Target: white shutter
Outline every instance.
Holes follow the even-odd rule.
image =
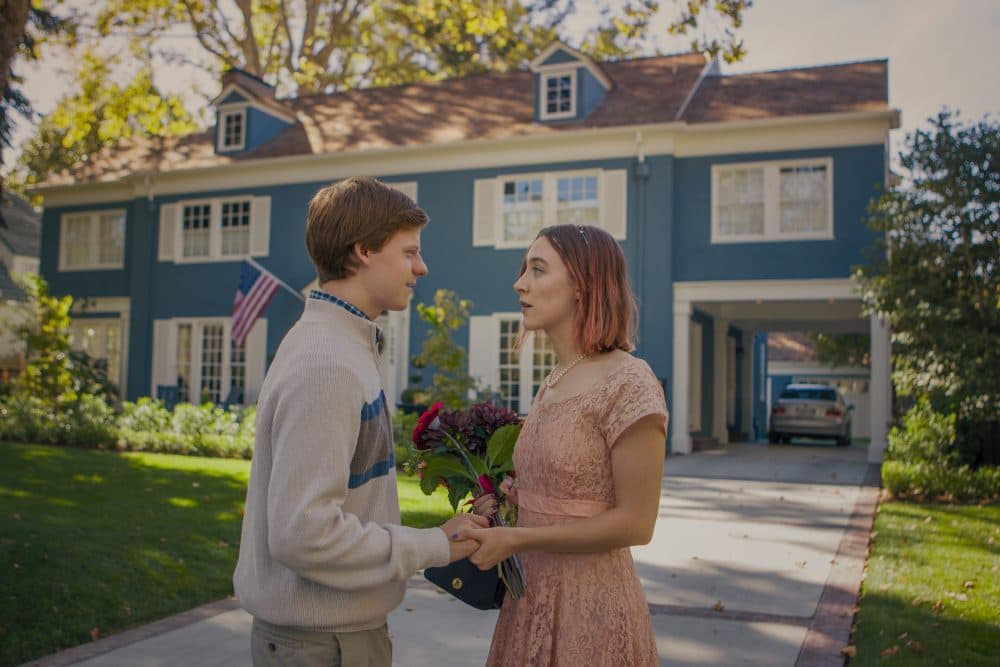
[[[248,405],[255,403],[259,394],[264,378],[266,369],[267,323],[266,318],[259,318],[256,322],[247,336],[245,343],[245,383],[244,402]]]
[[[177,384],[176,359],[176,327],[173,321],[168,319],[154,320],[153,343],[153,353],[150,396],[155,398],[157,385],[167,385],[172,386]]]
[[[469,320],[469,375],[475,377],[479,381],[480,389],[491,393],[499,390],[498,360],[499,356],[499,333],[496,320],[491,316],[471,316]]]
[[[602,225],[615,239],[622,240],[626,239],[627,225],[627,212],[628,178],[626,170],[609,170],[603,172],[601,195],[601,214]]]
[[[67,234],[66,230],[67,224],[65,215],[60,216],[59,247],[58,266],[60,270],[64,270],[66,263],[66,238]]]
[[[158,249],[158,261],[165,262],[173,261],[175,256],[175,241],[177,237],[175,230],[177,223],[177,215],[179,206],[176,204],[162,204],[160,207],[159,228]]]
[[[495,235],[497,208],[497,185],[495,179],[476,179],[474,189],[473,246],[485,246],[492,245],[496,242]]]
[[[409,182],[389,183],[389,185],[410,197],[414,202],[418,201],[417,195],[418,189],[416,181],[407,181]]]
[[[253,197],[252,208],[252,216],[250,234],[250,255],[255,256],[269,256],[270,221],[271,215],[270,210],[271,196]]]

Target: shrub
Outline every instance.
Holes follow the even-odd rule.
[[[392,416],[393,436],[397,469],[410,474],[414,471],[419,459],[412,443],[412,433],[419,415],[415,413],[407,413],[399,410]]]
[[[161,401],[143,397],[136,403],[125,403],[120,421],[118,448],[127,450],[234,458],[251,458],[255,433],[256,407],[223,409],[210,403],[199,405],[184,403],[178,404],[172,412],[166,410]]]
[[[976,502],[1000,501],[1000,468],[989,466],[973,469],[966,466],[956,467],[948,467],[942,464],[923,462],[887,461],[882,464],[882,475],[883,487],[892,495],[905,498],[930,499],[949,501]]]
[[[13,441],[90,446],[109,445],[115,442],[117,437],[116,415],[101,397],[83,394],[73,401],[60,401],[54,406],[43,398],[23,391],[15,391],[0,402],[0,438]]]
[[[919,401],[907,412],[902,421],[902,427],[894,426],[889,432],[886,459],[912,463],[920,462],[944,466],[958,467],[959,463],[959,453],[955,445],[956,439],[956,415],[940,413],[934,410],[929,399],[922,396]]]

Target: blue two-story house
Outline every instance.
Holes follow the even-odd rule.
[[[422,240],[430,274],[417,284],[415,301],[430,302],[436,289],[447,287],[475,303],[467,331],[470,372],[523,413],[554,360],[544,338],[513,349],[521,320],[512,288],[523,252],[541,226],[565,222],[602,225],[622,242],[641,307],[639,353],[664,381],[671,409],[671,452],[688,453],[697,437],[720,441],[748,437],[766,418],[762,332],[785,330],[872,332],[870,459],[880,460],[889,416],[888,332],[880,322],[863,317],[849,273],[873,238],[865,223],[867,204],[887,178],[888,135],[900,119],[887,100],[887,62],[873,61],[727,76],[696,53],[600,63],[559,42],[537,55],[529,70],[280,100],[270,86],[238,70],[225,74],[215,105],[216,126],[185,137],[126,141],[40,186],[44,199],[41,268],[54,293],[71,293],[81,301],[76,318],[116,338],[118,380],[128,398],[152,394],[159,385],[179,385],[183,398],[221,401],[234,386],[253,401],[272,354],[302,308],[296,296],[280,291],[241,347],[231,344],[230,313],[241,260],[250,256],[297,290],[315,281],[303,242],[307,202],[318,188],[351,174],[375,175],[413,196],[432,218]],[[384,387],[393,404],[405,385],[425,330],[412,311],[383,316],[389,339]]]

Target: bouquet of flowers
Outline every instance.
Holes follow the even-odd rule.
[[[420,416],[413,432],[413,442],[422,460],[418,466],[421,490],[429,496],[440,485],[447,487],[449,500],[456,512],[461,501],[471,494],[495,493],[505,475],[513,474],[513,451],[521,426],[521,418],[509,409],[486,403],[473,404],[468,410],[448,410],[439,401]],[[499,574],[512,598],[518,598],[524,594],[524,575],[516,555],[498,564]],[[502,527],[515,525],[516,520],[516,507],[503,498],[498,502],[498,510],[490,522]]]

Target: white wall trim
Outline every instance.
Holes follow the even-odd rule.
[[[70,313],[73,320],[84,320],[88,319],[87,315],[93,313],[117,313],[121,324],[121,356],[120,365],[121,375],[119,388],[121,396],[126,396],[129,372],[130,326],[131,297],[82,297],[74,300]]]
[[[538,106],[539,120],[544,121],[549,121],[575,118],[578,111],[577,99],[579,88],[579,64],[573,63],[569,63],[539,69],[538,88],[536,92],[536,98]],[[549,79],[565,77],[570,76],[570,107],[568,111],[562,111],[548,112],[547,107],[548,102],[547,95],[547,83]]]
[[[636,131],[642,132],[645,156],[672,155],[683,157],[865,145],[886,145],[888,131],[898,123],[898,110],[758,120],[736,123],[709,123],[696,125],[674,122],[621,127],[555,131],[544,126],[529,134],[504,138],[251,160],[217,166],[175,170],[163,173],[138,173],[115,181],[33,187],[30,192],[43,195],[47,208],[145,198],[155,191],[156,196],[314,182],[327,182],[359,173],[372,173],[384,176],[548,164],[556,157],[564,162],[628,158],[637,156]]]
[[[701,302],[760,302],[790,300],[811,301],[833,299],[848,299],[855,300],[859,298],[854,282],[848,278],[842,279],[830,279],[719,281],[687,281],[674,283],[674,300]]]

